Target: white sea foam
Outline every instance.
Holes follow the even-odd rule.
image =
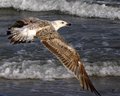
[[[70,78],[73,76],[69,73],[68,73],[66,69],[62,66],[56,66],[53,62],[52,60],[48,60],[47,59],[46,64],[41,64],[42,61],[38,60],[34,61],[29,60],[25,61],[24,59],[24,61],[19,63],[17,62],[4,62],[4,64],[0,66],[0,77],[11,79],[28,79],[26,78],[35,79],[46,79],[61,78]]]
[[[119,67],[118,62],[97,62],[93,64],[90,65],[92,66],[86,66],[86,71],[87,69],[88,74],[92,76],[92,75],[101,76],[120,76],[120,65]],[[99,65],[99,66],[98,67],[98,65]]]
[[[40,79],[47,80],[45,79],[50,80],[56,78],[71,78],[75,77],[69,72],[61,65],[56,64],[54,60],[45,60],[47,61],[43,63],[43,61],[39,60],[31,61],[33,60],[25,60],[21,62],[9,62],[5,60],[5,61],[1,63],[3,63],[0,67],[0,77],[10,79]],[[104,62],[88,63],[86,61],[85,66],[85,68],[90,76],[96,75],[97,76],[120,76],[120,67],[117,62]]]
[[[75,15],[83,17],[91,17],[108,18],[114,19],[116,18],[120,19],[120,9],[119,7],[107,6],[104,4],[101,5],[96,3],[97,4],[82,2],[82,0],[78,1],[80,0],[76,0],[74,1],[72,0],[72,2],[68,2],[68,0],[0,0],[0,7],[6,7],[4,8],[8,7],[12,7],[16,9],[24,10],[35,11],[43,11],[58,10],[67,14]]]

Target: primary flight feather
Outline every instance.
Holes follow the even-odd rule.
[[[64,41],[63,36],[62,38],[58,32],[56,31],[62,27],[69,26],[72,24],[65,22],[67,21],[59,20],[52,21],[42,20],[38,19],[40,18],[29,17],[15,22],[12,26],[8,28],[7,35],[8,35],[8,39],[10,39],[10,42],[14,44],[23,43],[32,42],[36,36],[37,36],[44,45],[46,47],[54,54],[65,67],[71,71],[80,82],[80,84],[82,88],[90,91],[94,93],[98,96],[102,96],[100,94],[95,88],[90,80],[84,67],[82,61],[81,63],[80,57],[76,50],[67,43]]]

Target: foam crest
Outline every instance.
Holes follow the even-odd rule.
[[[29,60],[25,60],[21,62],[10,62],[6,61],[2,63],[4,64],[0,66],[0,77],[10,79],[38,79],[49,80],[57,78],[72,78],[75,76],[69,72],[61,65],[56,64],[55,60],[46,60],[45,62],[41,60],[33,60],[35,61]],[[120,76],[120,67],[117,62],[104,62],[88,63],[86,62],[85,64],[85,68],[87,72],[90,76]]]
[[[8,7],[12,7],[16,9],[24,10],[35,11],[45,11],[58,10],[65,13],[65,14],[69,14],[83,17],[92,17],[107,18],[116,19],[114,18],[120,19],[120,8],[118,7],[108,6],[105,4],[90,3],[82,2],[85,0],[81,1],[76,0],[74,1],[68,2],[68,0],[0,0],[0,7],[6,7],[4,8]]]
[[[86,66],[86,69],[88,73],[90,76],[95,76],[93,75],[98,76],[103,76],[101,77],[106,76],[120,76],[120,65],[119,67],[118,62],[110,62],[106,61],[108,62],[97,62],[93,64],[90,64],[90,66]]]
[[[20,63],[18,62],[3,62],[5,63],[1,66],[0,67],[0,77],[6,78],[9,79],[43,79],[43,80],[47,79],[62,78],[70,78],[73,76],[69,73],[68,73],[66,69],[62,66],[58,66],[58,67],[54,64],[52,60],[50,60],[46,61],[46,64],[40,64],[43,62],[38,60],[35,61],[27,60],[28,61],[24,60],[24,61]]]

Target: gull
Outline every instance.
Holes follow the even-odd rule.
[[[61,28],[66,26],[70,26],[71,24],[65,21],[61,20],[50,21],[46,20],[42,20],[38,18],[33,17],[29,17],[17,21],[10,27],[9,27],[7,32],[8,38],[9,39],[11,43],[15,44],[24,43],[28,43],[33,42],[35,37],[39,38],[40,40],[47,49],[56,56],[61,63],[70,71],[72,72],[79,81],[82,88],[86,90],[90,91],[94,93],[98,96],[101,96],[99,92],[97,91],[89,78],[89,77],[84,67],[83,63],[80,58],[80,56],[76,50],[66,42],[62,36],[60,36],[60,35],[57,31]]]

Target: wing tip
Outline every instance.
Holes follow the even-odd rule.
[[[98,91],[94,93],[97,95],[98,96],[102,96]]]
[[[7,34],[5,35],[10,35],[11,33],[11,31],[9,30],[7,30]]]
[[[83,64],[80,64],[79,68],[80,66],[80,72],[82,76],[79,78],[81,84],[80,84],[83,89],[86,90],[90,91],[96,95],[97,96],[101,96],[101,95],[95,88],[88,76],[87,72],[86,72],[84,67]]]

